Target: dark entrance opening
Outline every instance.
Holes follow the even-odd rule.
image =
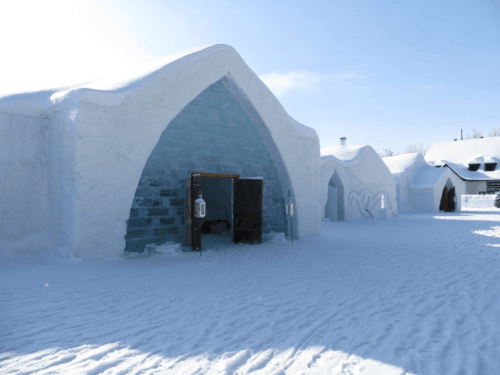
[[[439,210],[442,211],[447,212],[448,210],[448,190],[446,186],[445,186],[442,192],[442,196],[440,202]]]
[[[448,190],[448,211],[450,212],[454,212],[455,210],[455,187],[452,187],[452,188]]]
[[[262,243],[263,205],[263,179],[245,179],[233,174],[221,174],[193,172],[188,182],[187,217],[187,243],[190,243],[193,251],[201,251],[204,241],[208,246],[223,245],[231,241],[237,243]],[[200,191],[206,204],[206,217],[197,219],[194,214],[194,203]]]
[[[443,189],[442,195],[439,208],[440,211],[449,212],[454,212],[455,210],[455,204],[456,200],[455,187],[448,183],[447,184]]]
[[[333,221],[342,221],[345,219],[344,198],[344,190],[342,182],[336,170],[330,180],[328,186],[328,195],[327,202],[325,206],[325,217]]]
[[[233,241],[236,243],[249,243],[253,244],[262,242],[263,206],[263,179],[236,179],[234,189],[233,222],[234,226],[233,235]]]

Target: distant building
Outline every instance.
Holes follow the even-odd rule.
[[[380,157],[371,146],[356,145],[348,146],[345,138],[341,138],[341,145],[321,149],[321,161],[320,168],[321,176],[319,201],[322,211],[322,217],[335,221],[350,220],[364,218],[390,218],[397,215],[396,191],[394,179],[389,170]]]
[[[432,166],[441,168],[448,167],[463,181],[465,194],[493,194],[500,191],[500,137],[490,137],[477,139],[463,140],[450,142],[436,143],[432,145],[425,157],[426,161]]]
[[[416,211],[429,211],[437,212],[441,211],[450,212],[461,210],[461,201],[460,197],[464,192],[465,187],[463,182],[457,175],[447,168],[435,168],[429,165],[421,154],[417,153],[412,153],[382,158],[395,178],[396,186],[397,203],[399,212]]]

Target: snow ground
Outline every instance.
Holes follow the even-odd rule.
[[[187,253],[113,260],[102,263],[82,263],[49,255],[2,257],[0,266],[0,374],[248,374],[500,374],[500,210],[445,214],[407,214],[392,220],[364,220],[332,223],[324,220],[322,236],[284,243],[226,246],[202,253]]]

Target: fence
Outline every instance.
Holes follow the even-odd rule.
[[[461,195],[462,210],[473,209],[491,209],[495,208],[494,202],[496,195],[494,194],[489,194],[487,195]]]

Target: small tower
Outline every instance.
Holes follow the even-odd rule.
[[[346,144],[346,137],[341,137],[340,140],[340,144],[343,146],[347,145]]]

